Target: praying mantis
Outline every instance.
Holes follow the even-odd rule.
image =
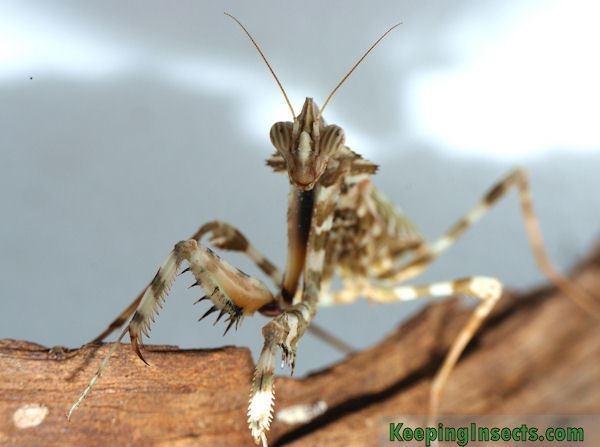
[[[237,18],[227,14],[238,24],[251,41],[272,74],[291,112],[292,120],[274,123],[270,132],[270,139],[276,151],[266,162],[274,172],[286,174],[289,179],[287,219],[288,227],[287,261],[283,272],[254,246],[238,228],[226,222],[212,221],[202,225],[192,237],[177,243],[159,268],[151,282],[95,341],[101,341],[118,328],[125,326],[85,390],[68,412],[69,418],[90,392],[125,335],[129,334],[133,350],[146,363],[141,350],[143,336],[149,337],[150,325],[178,275],[189,272],[206,294],[198,301],[208,301],[211,305],[202,318],[215,313],[218,321],[225,317],[226,332],[257,312],[271,318],[263,328],[264,343],[253,378],[248,409],[248,425],[255,442],[266,446],[274,405],[274,377],[276,354],[281,351],[282,363],[294,370],[298,344],[311,325],[319,307],[352,303],[361,297],[380,303],[415,300],[430,297],[447,297],[459,294],[475,298],[478,303],[469,319],[452,344],[432,384],[429,406],[430,414],[436,414],[445,385],[463,350],[501,297],[503,284],[493,276],[475,276],[410,286],[403,283],[420,275],[466,231],[477,222],[510,190],[517,189],[529,242],[541,271],[570,298],[591,313],[596,312],[590,297],[562,276],[552,265],[545,253],[539,223],[533,209],[527,173],[520,169],[514,170],[496,183],[476,205],[436,240],[427,241],[408,217],[391,203],[370,181],[379,167],[345,145],[345,134],[340,126],[325,123],[323,112],[336,92],[380,41],[400,24],[394,25],[376,40],[338,83],[320,107],[312,98],[306,98],[300,113],[296,113],[279,79],[254,38]],[[236,268],[202,242],[205,236],[214,248],[246,254],[273,283],[274,292],[261,281]],[[337,274],[342,280],[342,288],[333,290],[330,283]]]

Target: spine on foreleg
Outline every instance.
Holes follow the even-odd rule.
[[[206,293],[206,297],[214,304],[203,317],[220,310],[218,320],[227,312],[230,322],[228,330],[235,322],[236,326],[244,315],[251,315],[263,306],[273,301],[273,295],[263,283],[256,279],[251,277],[228,263],[211,250],[193,240],[177,243],[175,250],[178,257],[185,260],[189,263],[189,269],[197,281],[195,285],[200,285]]]
[[[266,437],[265,433],[268,432],[273,417],[274,395],[274,366],[275,358],[274,345],[270,338],[266,338],[264,346],[258,361],[253,381],[248,409],[248,422],[251,433],[254,439],[257,444],[262,441],[263,445],[266,445]]]
[[[129,332],[132,346],[135,351],[142,360],[147,363],[141,353],[139,345],[141,340],[141,335],[149,336],[150,326],[158,312],[176,277],[180,261],[175,251],[172,251],[164,262],[160,267],[150,284],[145,290],[139,305],[129,325]]]

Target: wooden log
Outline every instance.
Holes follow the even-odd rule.
[[[0,341],[0,446],[236,446],[253,445],[246,423],[246,408],[254,362],[247,348],[226,347],[212,350],[180,350],[175,347],[147,346],[145,356],[153,367],[145,367],[129,349],[120,349],[86,401],[69,422],[64,415],[72,402],[76,399],[108,350],[108,346],[88,346],[77,350],[51,349],[32,343],[7,339]],[[519,294],[505,293],[494,313],[470,345],[450,379],[442,404],[443,414],[600,414],[600,324],[550,287]],[[431,305],[372,348],[351,356],[340,363],[302,379],[279,377],[276,382],[276,415],[269,438],[272,445],[317,446],[365,446],[377,444],[383,429],[382,416],[426,413],[430,382],[450,343],[471,311],[456,299]],[[600,250],[582,266],[574,277],[577,283],[600,296]],[[292,421],[301,405],[314,411],[316,417],[310,421]]]

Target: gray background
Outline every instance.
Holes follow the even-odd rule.
[[[359,55],[389,26],[400,19],[404,23],[373,52],[327,107],[326,118],[346,129],[348,145],[382,166],[374,182],[418,223],[427,237],[436,237],[473,205],[494,181],[518,164],[531,172],[534,198],[549,252],[560,268],[568,271],[587,251],[598,235],[600,137],[597,124],[600,70],[595,47],[600,37],[594,21],[598,8],[594,2],[550,1],[414,1],[391,2],[203,2],[197,1],[1,2],[0,12],[0,336],[74,347],[97,335],[146,284],[175,242],[192,234],[200,224],[216,218],[237,224],[278,266],[285,263],[287,178],[269,172],[262,162],[272,151],[267,132],[274,121],[289,118],[285,104],[268,72],[242,32],[222,11],[232,11],[254,33],[284,84],[297,111],[307,95],[320,103]],[[514,192],[418,281],[447,279],[473,274],[496,275],[512,288],[544,283],[528,249]],[[260,350],[263,317],[246,319],[239,331],[221,338],[223,327],[212,328],[210,321],[195,322],[207,305],[191,306],[200,291],[185,289],[193,281],[187,277],[177,282],[147,341],[197,348],[234,344]],[[352,306],[322,309],[315,320],[360,349],[374,343],[417,307],[411,303],[377,306],[361,301]],[[302,373],[340,358],[339,354],[308,335],[300,344],[298,371]],[[227,259],[252,274],[261,275],[240,256],[225,254]]]

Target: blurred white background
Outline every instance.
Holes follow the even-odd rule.
[[[549,252],[560,268],[567,272],[590,248],[599,235],[600,131],[597,122],[600,100],[600,63],[597,56],[599,3],[592,1],[411,0],[378,2],[110,1],[17,1],[0,3],[0,336],[75,347],[96,336],[143,288],[175,242],[189,236],[204,222],[218,218],[238,225],[261,251],[283,268],[285,259],[287,179],[268,170],[262,161],[273,152],[267,132],[274,121],[289,119],[287,107],[267,70],[241,30],[222,11],[234,13],[255,36],[277,72],[297,111],[307,95],[321,102],[354,61],[390,24],[404,22],[364,62],[327,107],[326,119],[345,128],[348,145],[382,166],[374,183],[404,209],[431,239],[437,236],[473,205],[489,186],[517,164],[531,172],[534,199]],[[496,275],[512,288],[543,284],[527,244],[514,192],[417,281],[449,279],[470,274]],[[208,305],[191,306],[201,291],[185,289],[193,281],[186,277],[177,282],[147,341],[197,348],[236,344],[260,351],[263,316],[245,320],[239,331],[222,338],[223,326],[196,321]],[[382,307],[360,302],[350,307],[321,309],[316,321],[360,349],[374,343],[417,308],[412,303]],[[339,359],[340,355],[308,334],[299,346],[299,374]],[[262,275],[241,257],[227,253],[223,256],[251,274]]]

